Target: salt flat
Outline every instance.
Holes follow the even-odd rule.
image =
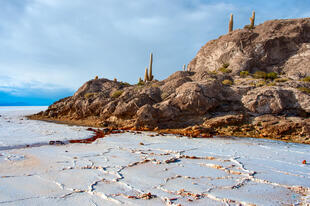
[[[47,122],[39,121],[33,121],[27,120],[24,116],[36,113],[41,111],[47,109],[47,107],[0,107],[0,145],[0,149],[7,147],[27,145],[36,144],[47,144],[51,139],[55,140],[59,140],[63,141],[73,139],[85,138],[85,136],[91,136],[91,132],[86,131],[84,127],[74,126],[70,126],[58,124],[52,124]]]
[[[310,205],[310,164],[301,164],[302,160],[309,158],[310,145],[287,143],[260,139],[238,138],[227,138],[191,139],[169,135],[165,136],[154,136],[150,133],[126,133],[110,135],[91,144],[43,145],[39,147],[33,147],[14,149],[0,149],[0,205],[149,205],[260,205]],[[9,129],[2,133],[8,136],[0,136],[5,145],[15,145],[15,140],[9,141],[3,137],[9,137],[8,131],[18,135],[14,136],[20,139],[17,143],[27,143],[31,144],[42,141],[89,137],[91,133],[87,132],[86,128],[61,125],[50,123],[26,120],[20,120],[20,116],[30,111],[20,110],[4,111],[0,109],[0,124],[2,132],[4,128]],[[10,130],[8,125],[10,120],[13,126],[16,120],[15,130]],[[36,129],[28,125],[39,125]]]

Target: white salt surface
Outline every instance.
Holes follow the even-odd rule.
[[[221,138],[199,139],[178,138],[174,136],[158,136],[152,137],[147,133],[138,134],[130,133],[110,135],[91,144],[43,145],[45,146],[4,150],[0,151],[0,205],[131,205],[252,205],[310,205],[310,164],[300,164],[305,159],[309,161],[309,153],[310,145],[296,144],[259,139],[237,138]],[[24,130],[24,137],[30,141],[33,137],[43,138],[45,142],[50,137],[41,131],[53,131],[61,137],[62,129],[67,130],[68,138],[74,137],[83,138],[87,133],[81,127],[79,132],[66,126],[59,127],[52,123],[43,123],[36,121],[25,120],[20,124],[39,124],[38,129],[31,132]],[[18,112],[12,112],[18,116]]]
[[[47,143],[51,140],[59,140],[63,141],[73,139],[77,139],[89,137],[92,133],[85,130],[85,127],[74,126],[70,126],[58,124],[52,124],[47,122],[41,121],[33,121],[27,120],[24,116],[32,114],[37,113],[48,108],[46,107],[0,107],[0,151],[1,148],[31,144],[42,144]]]

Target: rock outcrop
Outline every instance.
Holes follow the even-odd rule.
[[[247,70],[252,73],[258,70],[269,72],[275,72],[285,74],[296,80],[306,76],[310,76],[309,64],[310,54],[310,18],[303,19],[272,20],[258,26],[253,29],[240,29],[223,36],[216,40],[211,41],[201,48],[196,57],[190,62],[189,67],[192,72],[216,71],[224,64],[228,64],[233,73],[237,74],[241,71]]]
[[[93,126],[148,130],[163,130],[176,129],[181,134],[191,131],[197,136],[220,135],[230,135],[271,138],[306,143],[310,143],[310,85],[310,18],[303,19],[281,20],[268,21],[251,29],[239,29],[210,42],[201,48],[197,55],[189,64],[189,71],[179,71],[162,81],[155,81],[148,82],[143,85],[130,85],[105,79],[97,79],[88,81],[71,97],[65,98],[56,102],[45,111],[30,117],[34,119],[46,119]]]

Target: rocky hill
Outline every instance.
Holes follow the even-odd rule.
[[[244,29],[236,30],[215,40],[209,42],[201,48],[197,55],[190,63],[188,67],[189,71],[179,71],[162,81],[152,81],[137,85],[130,85],[106,79],[96,79],[86,82],[73,96],[57,101],[45,111],[29,117],[33,119],[55,120],[70,123],[104,127],[111,127],[131,129],[164,131],[188,134],[194,136],[229,135],[270,138],[305,143],[310,143],[310,69],[310,18],[303,19],[277,20],[268,21],[251,29]]]

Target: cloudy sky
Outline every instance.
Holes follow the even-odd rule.
[[[181,69],[183,64],[187,64],[195,55],[201,46],[210,40],[228,32],[227,24],[231,12],[235,17],[235,28],[240,28],[249,23],[249,18],[254,9],[256,13],[256,24],[272,19],[310,17],[310,0],[278,0],[274,1],[266,0],[255,1],[251,0],[120,0],[0,0],[0,105],[21,102],[34,105],[49,104],[56,99],[71,95],[86,81],[96,76],[134,83],[144,75],[144,69],[148,65],[150,52],[154,52],[154,59],[153,72],[156,79],[164,79],[174,72]]]

